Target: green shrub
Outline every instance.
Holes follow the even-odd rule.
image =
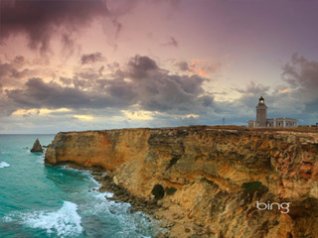
[[[256,193],[254,192],[264,193],[268,191],[268,188],[261,183],[262,182],[257,181],[254,181],[250,182],[244,183],[243,182],[242,187],[245,193],[252,194]]]
[[[165,190],[167,195],[172,195],[178,190],[176,188],[172,187],[167,187],[169,188],[165,188],[167,189]]]

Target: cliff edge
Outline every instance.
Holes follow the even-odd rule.
[[[52,165],[70,163],[87,168],[98,167],[109,172],[115,184],[126,189],[130,194],[146,201],[156,200],[161,207],[155,216],[171,222],[171,237],[181,237],[267,238],[280,237],[285,238],[308,237],[318,237],[318,132],[290,130],[265,130],[247,129],[240,127],[187,127],[156,129],[131,129],[58,133],[46,152],[45,162]]]

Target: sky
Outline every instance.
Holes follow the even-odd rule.
[[[280,0],[75,0],[0,0],[0,134],[53,133],[65,131],[141,127],[164,127],[190,125],[216,125],[221,124],[246,125],[248,120],[255,119],[255,107],[261,95],[265,98],[269,117],[290,117],[298,119],[300,124],[315,124],[318,120],[318,1]]]

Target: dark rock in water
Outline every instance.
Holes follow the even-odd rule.
[[[41,144],[40,143],[39,139],[35,139],[37,140],[35,141],[31,150],[32,153],[43,153],[43,149]]]

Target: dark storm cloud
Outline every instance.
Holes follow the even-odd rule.
[[[191,71],[190,67],[188,63],[189,62],[183,61],[179,62],[176,63],[177,68],[181,71],[186,71],[184,72]]]
[[[197,111],[199,106],[200,107],[206,104],[200,102],[200,94],[204,92],[201,86],[203,79],[199,77],[178,76],[174,75],[170,76],[165,74],[159,74],[149,78],[142,81],[142,86],[138,89],[139,93],[140,104],[144,109],[148,110],[165,111],[186,112]]]
[[[17,56],[11,61],[1,63],[1,60],[0,63],[0,83],[4,86],[15,86],[19,84],[21,79],[28,76],[32,73],[32,70],[28,69],[29,68],[24,67],[25,61],[24,57],[20,56]]]
[[[184,112],[199,111],[203,109],[206,104],[203,96],[205,92],[201,86],[206,79],[205,79],[197,75],[190,76],[182,75],[183,76],[170,74],[169,71],[159,68],[156,62],[151,58],[144,56],[134,56],[129,63],[129,69],[127,75],[132,81],[139,98],[139,103],[144,109],[149,110]],[[213,98],[210,98],[212,103]]]
[[[62,107],[77,108],[97,108],[116,107],[120,107],[127,106],[127,102],[124,101],[120,98],[112,97],[106,94],[101,90],[100,91],[92,90],[88,91],[82,90],[78,88],[72,87],[63,87],[60,85],[53,82],[45,83],[42,79],[38,78],[31,78],[25,85],[24,89],[19,89],[7,91],[8,97],[23,108],[58,108]]]
[[[97,53],[86,54],[82,55],[81,60],[81,64],[88,64],[97,62],[102,61],[105,59],[101,53],[99,52],[95,52]]]
[[[34,49],[48,50],[49,42],[52,35],[56,33],[57,28],[62,26],[71,30],[75,29],[84,24],[88,23],[95,18],[101,16],[108,14],[108,9],[105,1],[101,0],[57,0],[59,1],[51,0],[1,0],[1,41],[11,36],[19,33],[23,33],[27,35],[29,40],[29,46]]]
[[[150,72],[154,72],[159,70],[159,68],[157,64],[154,60],[150,58],[145,56],[140,56],[138,55],[136,56],[130,60],[128,64],[129,68],[128,72],[131,77],[135,79],[142,78],[146,76]]]
[[[174,75],[169,73],[169,71],[161,69],[153,59],[145,56],[135,56],[129,62],[126,70],[119,70],[113,75],[111,80],[99,78],[82,78],[79,73],[74,79],[64,78],[59,79],[63,85],[52,82],[45,82],[41,79],[37,78],[33,78],[28,81],[22,89],[11,90],[7,92],[9,99],[23,108],[52,108],[67,107],[76,109],[87,108],[127,108],[133,105],[139,105],[144,110],[179,113],[203,113],[213,108],[214,104],[213,97],[207,95],[202,86],[203,83],[206,79],[197,75],[187,76]]]
[[[139,0],[1,0],[0,29],[0,43],[2,43],[11,36],[14,36],[21,33],[26,35],[28,39],[28,45],[33,49],[40,49],[43,53],[50,49],[50,41],[52,37],[62,33],[62,44],[65,46],[71,46],[67,53],[71,55],[74,45],[68,43],[73,40],[71,35],[82,27],[89,24],[94,20],[101,17],[106,17],[114,28],[115,39],[117,39],[124,26],[120,21],[120,17],[132,11],[138,4]]]
[[[309,60],[299,55],[295,54],[292,58],[290,63],[286,64],[283,70],[283,77],[285,81],[289,84],[290,89],[290,94],[305,104],[306,108],[306,112],[317,112],[318,110],[318,62]]]
[[[15,107],[14,103],[9,103],[8,99],[1,83],[0,81],[0,120],[1,118],[1,117],[10,115],[15,109]]]

